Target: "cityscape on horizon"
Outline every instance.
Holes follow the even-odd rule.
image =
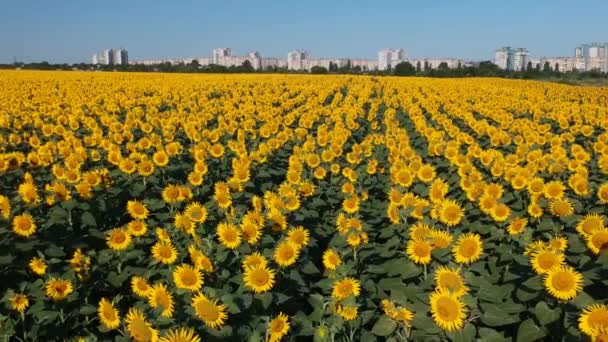
[[[238,66],[249,63],[254,70],[268,70],[274,68],[283,68],[294,71],[309,71],[315,67],[322,67],[328,70],[346,68],[356,68],[363,72],[376,70],[381,71],[392,70],[398,63],[409,62],[419,70],[423,70],[442,68],[452,69],[474,65],[478,61],[466,60],[458,58],[409,58],[406,52],[402,49],[386,48],[377,53],[377,59],[354,58],[314,58],[305,50],[292,50],[288,52],[286,58],[264,57],[257,51],[253,51],[245,55],[233,55],[232,48],[214,48],[211,56],[177,59],[155,59],[129,60],[127,49],[107,49],[100,53],[93,53],[91,60],[91,64],[116,65],[156,65],[167,63],[173,65],[182,64],[189,64],[195,61],[201,66],[216,65],[227,67]],[[561,72],[582,71],[591,71],[608,72],[608,43],[592,43],[578,45],[574,50],[574,56],[556,57],[533,57],[527,48],[516,48],[505,46],[497,49],[491,61],[503,70],[516,71],[524,71],[530,69],[548,69]]]

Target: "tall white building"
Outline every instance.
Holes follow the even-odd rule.
[[[262,69],[262,59],[260,53],[256,51],[255,51],[248,53],[247,59],[250,63],[254,69],[254,70],[258,70]]]
[[[93,65],[95,65],[100,64],[99,57],[97,53],[94,53],[92,56],[91,61]]]
[[[394,68],[398,64],[406,60],[405,52],[401,49],[385,49],[378,52],[378,70],[386,70]]]
[[[116,49],[118,50],[114,50],[113,64],[118,65],[127,65],[128,63],[128,54],[127,50],[123,49]]]
[[[225,58],[231,56],[231,49],[229,48],[217,48],[213,50],[213,63],[216,64],[221,64],[223,60],[227,59]]]
[[[528,50],[524,48],[517,48],[517,49],[507,46],[496,50],[494,63],[500,68],[504,70],[516,71],[520,71],[525,70],[530,59]]]
[[[103,59],[102,63],[106,65],[113,65],[114,63],[114,50],[112,49],[107,49],[103,51]]]
[[[287,66],[289,70],[303,70],[307,68],[306,62],[307,63],[308,56],[307,52],[303,51],[295,50],[293,50],[288,52],[287,59]]]

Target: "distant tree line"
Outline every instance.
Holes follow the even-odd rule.
[[[467,66],[459,65],[455,68],[449,68],[447,63],[442,63],[436,68],[430,68],[428,64],[423,65],[419,62],[414,65],[409,62],[402,62],[386,71],[374,70],[365,70],[358,66],[351,66],[350,61],[343,66],[339,66],[331,61],[328,68],[318,66],[312,67],[310,71],[303,70],[299,71],[289,70],[285,67],[269,67],[262,70],[255,70],[249,61],[245,61],[242,65],[228,67],[214,64],[206,65],[200,65],[196,59],[189,63],[183,63],[172,64],[168,62],[154,65],[135,64],[123,65],[96,65],[83,63],[71,64],[52,64],[45,61],[36,63],[28,63],[16,62],[12,64],[0,64],[0,69],[51,70],[76,70],[99,71],[187,73],[269,73],[354,74],[409,76],[462,78],[467,77],[495,77],[521,79],[547,79],[564,82],[589,79],[608,79],[608,73],[602,73],[598,71],[582,72],[561,72],[558,65],[552,66],[547,62],[542,67],[538,65],[534,67],[530,61],[522,71],[510,71],[501,69],[491,61],[484,61],[474,65]]]

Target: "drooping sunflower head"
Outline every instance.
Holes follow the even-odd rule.
[[[127,202],[127,210],[130,216],[135,219],[144,220],[148,217],[148,210],[144,203],[140,201],[135,200],[131,200]]]
[[[347,298],[352,295],[356,297],[360,295],[360,285],[359,281],[353,278],[345,278],[334,283],[332,293],[332,297],[338,300],[343,300]]]
[[[174,305],[173,295],[165,285],[160,283],[152,286],[148,292],[148,302],[151,307],[155,309],[158,308],[162,309],[161,315],[168,318],[173,317]]]
[[[464,284],[464,280],[460,274],[459,269],[452,269],[445,266],[439,266],[435,273],[435,281],[438,289],[447,291],[454,294],[458,297],[464,295],[468,291],[468,287]]]
[[[200,293],[192,298],[192,306],[195,312],[196,317],[203,321],[206,325],[213,329],[221,328],[224,324],[228,316],[226,313],[226,307],[222,304],[218,304],[217,300],[208,299],[204,294]]]
[[[100,321],[107,329],[112,330],[116,329],[120,324],[120,318],[118,310],[114,307],[113,303],[106,299],[107,298],[102,298],[99,303],[98,308],[98,316]]]
[[[151,341],[156,341],[158,338],[158,330],[154,329],[150,323],[146,319],[144,313],[139,309],[131,307],[125,318],[126,326],[130,336],[136,341],[140,342]]]

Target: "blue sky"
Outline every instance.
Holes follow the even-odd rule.
[[[588,0],[579,4],[570,0],[535,1],[513,0],[494,1],[490,0],[379,1],[313,0],[252,1],[220,0],[209,1],[179,0],[172,1],[138,0],[121,1],[55,0],[0,0],[0,63],[12,62],[14,58],[25,61],[76,62],[89,61],[92,53],[111,47],[127,47],[131,59],[158,58],[178,58],[210,56],[213,47],[231,47],[237,55],[257,50],[264,56],[284,57],[289,49],[304,48],[314,57],[353,57],[376,58],[377,51],[386,47],[404,48],[410,57],[456,57],[479,60],[492,58],[494,49],[503,45],[527,47],[533,56],[571,56],[576,45],[585,42],[608,41],[608,0]]]

